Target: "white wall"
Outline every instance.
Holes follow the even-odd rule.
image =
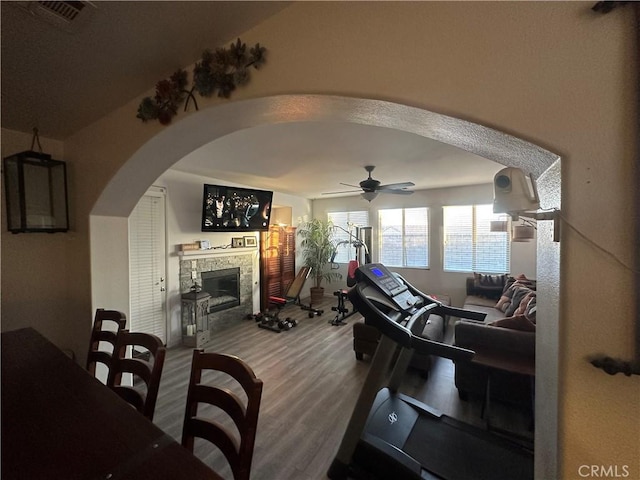
[[[203,184],[207,183],[211,184],[230,185],[229,181],[195,175],[174,170],[168,170],[155,181],[154,185],[166,188],[167,222],[167,277],[168,343],[171,346],[179,344],[181,340],[181,309],[180,295],[185,292],[180,292],[179,269],[180,258],[179,253],[181,243],[189,243],[200,240],[209,240],[213,247],[229,245],[232,237],[238,237],[239,233],[227,232],[214,233],[201,231],[201,223]],[[294,218],[308,214],[310,207],[310,200],[274,191],[273,205],[290,207]],[[253,311],[258,312],[260,308],[259,275],[259,256],[257,248],[253,257]],[[261,185],[238,185],[236,186],[261,189]]]
[[[401,274],[413,285],[426,293],[437,293],[451,295],[453,305],[461,306],[465,296],[465,280],[471,273],[444,272],[442,258],[442,206],[454,205],[488,204],[493,202],[493,185],[491,184],[417,191],[410,196],[380,195],[370,203],[358,196],[327,199],[317,199],[313,201],[313,214],[315,218],[326,218],[328,212],[339,211],[369,210],[369,222],[373,229],[373,236],[371,250],[373,262],[378,260],[377,225],[378,210],[386,208],[406,208],[424,206],[429,207],[430,221],[430,269],[402,268],[392,269]],[[536,278],[536,241],[524,243],[512,243],[511,270],[513,274],[523,273],[530,278]],[[342,265],[339,271],[343,274],[342,282],[334,284],[335,289],[343,288],[346,281],[346,265]]]

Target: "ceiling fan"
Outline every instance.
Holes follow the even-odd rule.
[[[376,166],[364,166],[365,169],[368,173],[368,178],[360,182],[359,185],[353,185],[341,182],[340,184],[351,187],[362,189],[361,197],[370,202],[380,193],[387,193],[405,195],[409,195],[414,192],[405,189],[409,187],[416,185],[412,182],[404,182],[381,185],[381,182],[372,178],[371,174],[375,167]],[[339,191],[322,193],[325,195],[356,192],[360,190],[350,190],[346,191]]]

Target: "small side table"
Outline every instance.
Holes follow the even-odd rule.
[[[190,347],[201,348],[210,340],[210,334],[208,322],[209,299],[212,297],[207,292],[201,291],[193,290],[189,292],[181,295],[182,336],[183,344]]]

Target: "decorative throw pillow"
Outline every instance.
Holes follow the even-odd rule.
[[[504,285],[502,293],[504,295],[516,282],[520,285],[526,285],[528,286],[531,281],[523,274],[520,274],[516,276],[506,276]]]
[[[489,325],[523,331],[535,332],[536,328],[536,325],[530,321],[523,315],[517,315],[508,317],[489,323]]]
[[[519,306],[518,306],[514,312],[514,315],[524,315],[528,307],[529,302],[534,298],[536,297],[536,293],[533,291],[531,291],[525,295],[520,302]]]
[[[474,292],[476,295],[488,298],[499,298],[503,290],[507,275],[497,275],[474,273]]]
[[[506,280],[506,274],[497,275],[474,273],[474,283],[476,287],[480,286],[491,287],[500,287],[501,289],[504,287]]]
[[[515,277],[509,276],[506,280],[503,290],[503,293],[505,293],[516,281]]]
[[[534,280],[528,279],[524,274],[520,274],[514,277],[515,281],[522,285],[526,285],[528,287],[533,290],[535,290],[536,286],[536,281]]]
[[[515,310],[519,307],[520,303],[524,297],[528,294],[532,292],[532,290],[526,287],[522,286],[517,286],[517,282],[513,285],[514,291],[511,302],[507,309],[505,311],[506,316],[510,316],[514,315]]]
[[[529,302],[525,310],[524,314],[526,318],[534,324],[536,324],[536,297],[534,296]]]
[[[508,279],[503,292],[495,306],[495,307],[505,313],[511,306],[514,294],[519,288],[529,288],[527,283],[520,280],[519,281],[512,277]],[[514,309],[518,307],[517,303],[513,308]]]
[[[508,307],[510,306],[514,292],[514,289],[509,288],[501,296],[495,306],[495,308],[499,309],[500,311],[505,312]]]
[[[505,311],[509,304],[510,304],[511,300],[509,297],[502,295],[496,304],[494,308],[495,308],[503,312]]]

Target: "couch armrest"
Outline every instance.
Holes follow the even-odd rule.
[[[494,326],[461,320],[456,323],[454,329],[454,344],[461,347],[468,348],[472,350],[476,349],[484,351],[492,350],[511,353],[531,358],[535,358],[535,332],[528,332],[501,327]]]

